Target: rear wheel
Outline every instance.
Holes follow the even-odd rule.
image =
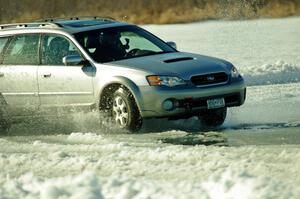
[[[133,96],[127,89],[123,88],[118,88],[120,89],[116,90],[113,96],[112,101],[113,101],[112,106],[112,114],[113,120],[120,128],[129,130],[134,132],[139,130],[142,126],[142,118]]]
[[[207,110],[199,115],[199,117],[198,117],[200,121],[202,126],[211,128],[213,127],[217,127],[221,126],[224,122],[226,118],[227,112],[227,108],[220,108],[222,109],[217,109]]]

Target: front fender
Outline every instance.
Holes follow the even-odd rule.
[[[142,111],[142,96],[141,92],[139,88],[133,81],[128,78],[121,76],[114,76],[109,79],[109,82],[103,83],[99,91],[98,96],[101,96],[104,89],[109,86],[113,84],[119,84],[127,88],[132,94],[133,95],[137,105],[140,111],[141,109]]]

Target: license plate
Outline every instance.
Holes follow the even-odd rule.
[[[208,109],[213,109],[220,108],[225,106],[225,102],[224,98],[219,98],[215,99],[211,99],[207,100],[207,105]]]

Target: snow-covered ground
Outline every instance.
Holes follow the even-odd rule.
[[[205,198],[299,198],[300,194],[300,45],[300,18],[289,18],[245,21],[215,21],[199,23],[174,25],[150,25],[144,27],[166,40],[176,41],[180,50],[193,52],[223,58],[233,62],[244,75],[249,86],[246,104],[241,107],[231,109],[223,127],[213,132],[203,132],[195,119],[176,121],[155,120],[147,121],[140,134],[130,134],[115,130],[111,126],[99,125],[98,115],[94,113],[85,115],[76,114],[65,120],[60,119],[33,121],[27,124],[18,124],[13,127],[9,136],[0,138],[0,199],[31,198],[56,199],[69,198],[79,199],[86,198]]]

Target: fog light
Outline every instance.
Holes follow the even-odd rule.
[[[174,109],[174,104],[172,100],[165,100],[162,105],[163,109],[167,111],[169,111],[173,109]]]

